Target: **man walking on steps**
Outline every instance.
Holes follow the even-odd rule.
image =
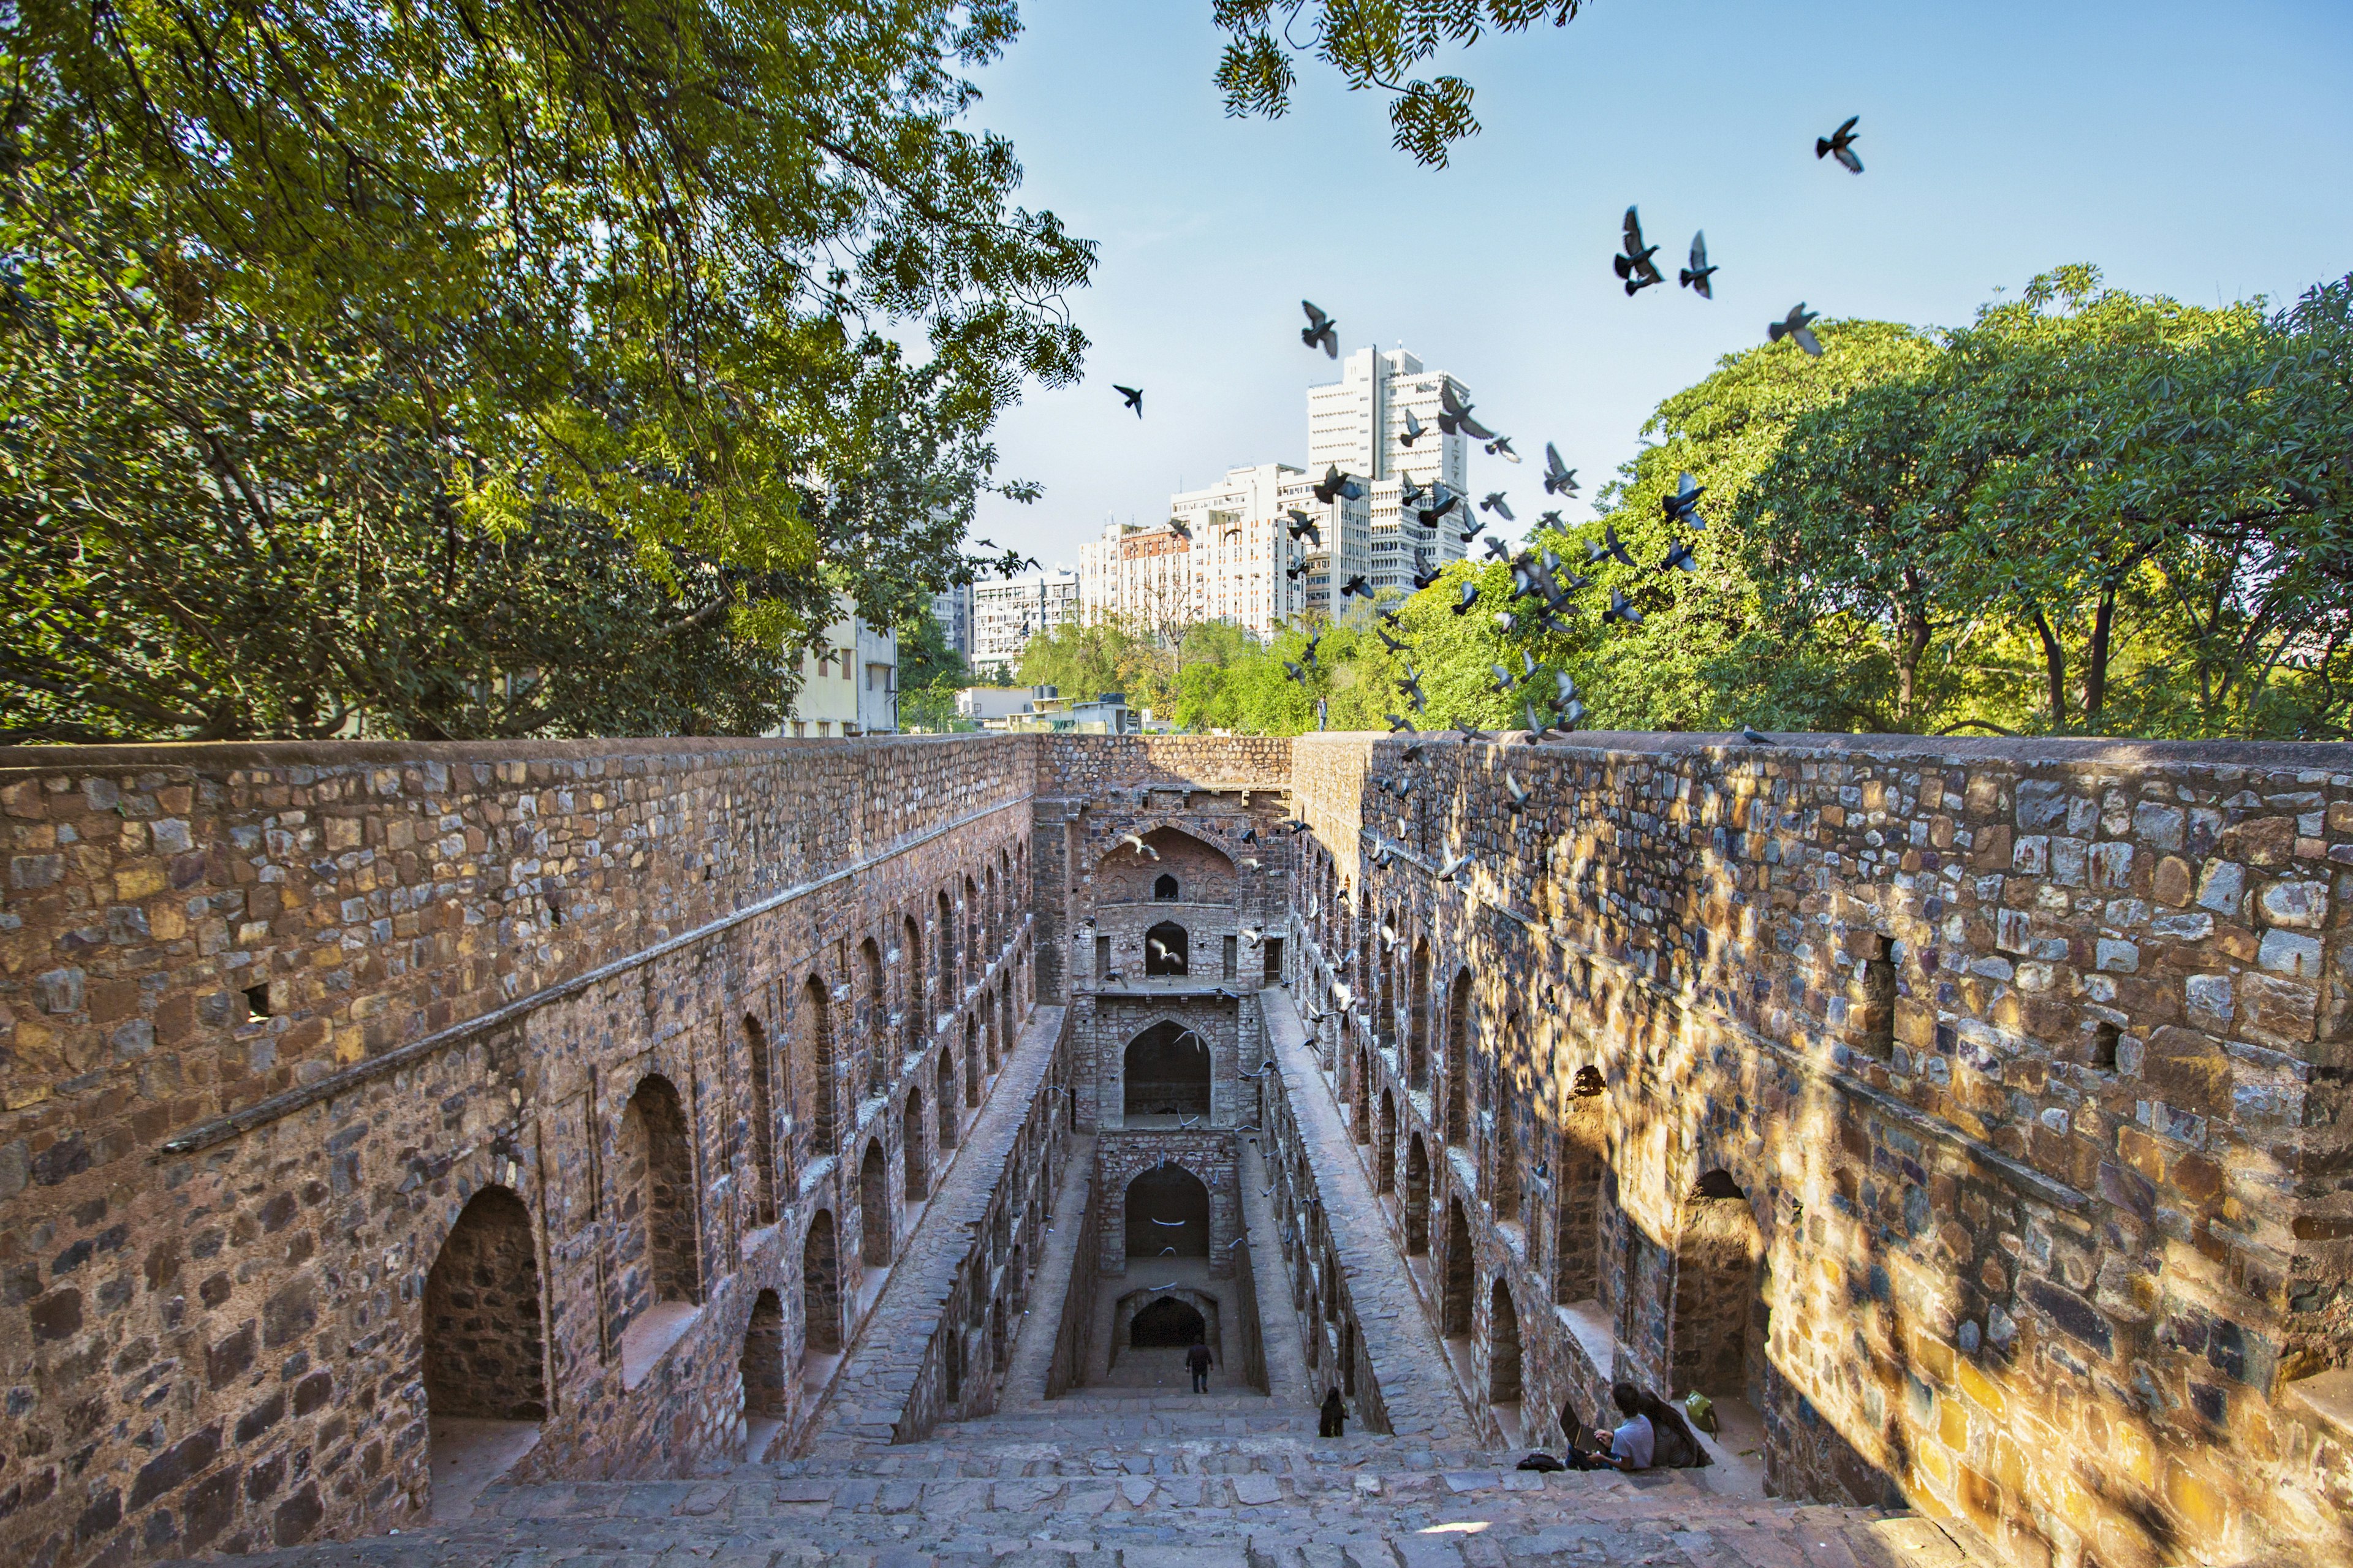
[[[1340,1391],[1335,1385],[1330,1388],[1320,1410],[1319,1436],[1331,1438],[1343,1436],[1346,1411]]]
[[[1197,1342],[1188,1349],[1185,1360],[1191,1373],[1193,1392],[1198,1393],[1206,1391],[1208,1373],[1213,1364],[1213,1357],[1205,1343]]]

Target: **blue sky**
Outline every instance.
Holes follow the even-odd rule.
[[[1304,458],[1304,389],[1335,370],[1297,341],[1303,295],[1339,317],[1344,349],[1402,343],[1471,385],[1482,412],[1532,456],[1553,439],[1592,490],[1637,449],[1639,429],[1660,398],[1697,380],[1801,298],[1822,313],[1948,325],[2051,266],[2088,260],[2115,285],[2202,303],[2266,295],[2278,303],[2353,265],[2353,6],[2348,0],[1882,1],[1834,7],[1778,0],[1599,0],[1567,28],[1485,39],[1451,63],[1473,81],[1483,131],[1442,172],[1421,169],[1390,147],[1385,95],[1346,92],[1320,64],[1304,60],[1293,113],[1281,121],[1227,121],[1211,80],[1220,44],[1208,0],[1024,0],[1025,35],[986,73],[975,122],[1012,137],[1027,174],[1021,196],[1102,246],[1096,284],[1071,302],[1094,345],[1081,385],[1029,393],[997,431],[1004,471],[1047,486],[1035,507],[987,500],[975,532],[1070,563],[1108,515],[1153,521],[1174,488],[1204,485],[1231,465]],[[1713,302],[1671,289],[1626,299],[1608,265],[1629,202],[1668,261],[1703,227],[1719,271]],[[1812,138],[1860,113],[1862,177],[1812,156]],[[1535,492],[1534,471],[1473,454],[1473,489]],[[1145,421],[1124,411],[1113,382],[1145,388]]]

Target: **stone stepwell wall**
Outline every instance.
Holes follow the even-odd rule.
[[[2072,1564],[2353,1560],[2347,1434],[2310,1392],[2353,1358],[2353,1215],[2344,1076],[2353,1036],[2353,754],[2345,748],[1830,738],[1727,748],[1697,737],[1597,735],[1535,747],[1430,742],[1409,766],[1397,740],[1307,736],[1293,742],[1294,791],[1324,851],[1300,917],[1310,1005],[1353,1006],[1337,1034],[1348,1103],[1400,1106],[1396,1159],[1417,1133],[1430,1149],[1430,1247],[1487,1378],[1490,1287],[1502,1280],[1517,1304],[1526,1427],[1612,1373],[1676,1394],[1694,1384],[1760,1406],[1770,1483],[1785,1495],[1884,1494],[1973,1522],[2013,1563]],[[1432,1053],[1423,1082],[1400,1082],[1399,1052],[1366,1046],[1385,964],[1396,1011],[1388,1033]],[[1440,1220],[1458,1200],[1472,1217],[1467,1260],[1452,1257]],[[1418,1002],[1405,965],[1427,943],[1431,980]],[[1451,883],[1432,873],[1451,853],[1473,858]],[[1403,805],[1374,785],[1417,775]],[[1601,1324],[1598,1354],[1576,1327]]]
[[[742,1442],[747,1381],[770,1418],[801,1419],[803,1345],[853,1333],[861,1253],[888,1255],[905,1217],[909,1153],[937,1169],[943,1100],[968,1118],[966,1021],[997,1040],[1032,1002],[1029,848],[1034,740],[198,746],[18,752],[0,773],[7,879],[0,916],[0,1379],[11,1391],[0,1471],[0,1560],[65,1564],[248,1549],[410,1523],[428,1503],[426,1389],[512,1379],[517,1390],[469,1414],[540,1418],[523,1475],[667,1475]],[[427,1367],[427,1279],[456,1362]],[[464,1269],[432,1269],[462,1213]]]

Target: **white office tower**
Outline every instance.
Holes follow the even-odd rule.
[[[969,661],[972,655],[972,589],[970,584],[955,584],[934,594],[931,599],[933,613],[941,628],[946,646]]]
[[[1194,599],[1189,543],[1164,521],[1147,526],[1108,521],[1101,539],[1080,548],[1080,600],[1082,615],[1089,623],[1121,622],[1157,637],[1179,631],[1189,623]]]
[[[1471,395],[1461,381],[1441,371],[1428,371],[1410,352],[1365,348],[1344,360],[1340,381],[1309,388],[1310,470],[1320,479],[1333,465],[1369,481],[1369,576],[1374,586],[1410,591],[1418,549],[1432,568],[1465,554],[1460,529],[1475,507],[1475,497],[1447,516],[1434,533],[1408,518],[1401,529],[1399,494],[1405,480],[1426,486],[1434,479],[1459,492],[1468,489],[1468,437],[1440,432],[1440,386],[1451,382],[1458,401],[1468,404]]]
[[[1023,652],[1030,639],[1079,616],[1080,588],[1079,574],[1059,564],[1054,569],[1006,579],[976,582],[970,586],[972,650],[967,658],[975,670],[992,670],[999,667],[1017,675]]]

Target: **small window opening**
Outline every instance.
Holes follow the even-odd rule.
[[[550,928],[560,927],[563,923],[563,914],[561,910],[552,899],[543,900]]]
[[[1095,976],[1100,981],[1107,977],[1112,964],[1112,939],[1107,935],[1098,935],[1095,942]]]
[[[267,984],[244,989],[243,994],[247,1012],[246,1021],[249,1023],[268,1019],[273,1016]]]
[[[2120,1031],[2116,1024],[2103,1022],[2097,1025],[2090,1047],[2090,1065],[2100,1071],[2116,1071]]]
[[[1172,874],[1163,874],[1156,879],[1154,887],[1154,898],[1159,901],[1176,901],[1179,896],[1179,883]]]
[[[1727,1171],[1718,1168],[1704,1173],[1699,1180],[1694,1196],[1704,1199],[1744,1198],[1746,1194]]]
[[[1223,938],[1221,947],[1222,969],[1222,978],[1232,979],[1237,978],[1238,958],[1238,942],[1236,936],[1229,935]]]
[[[1598,1068],[1588,1065],[1578,1068],[1574,1080],[1573,1094],[1580,1098],[1589,1098],[1600,1096],[1605,1091],[1605,1082]]]
[[[1858,1010],[1860,1049],[1882,1060],[1893,1058],[1894,1004],[1896,994],[1893,939],[1883,934],[1871,937],[1870,955],[1862,965],[1861,1005]]]

